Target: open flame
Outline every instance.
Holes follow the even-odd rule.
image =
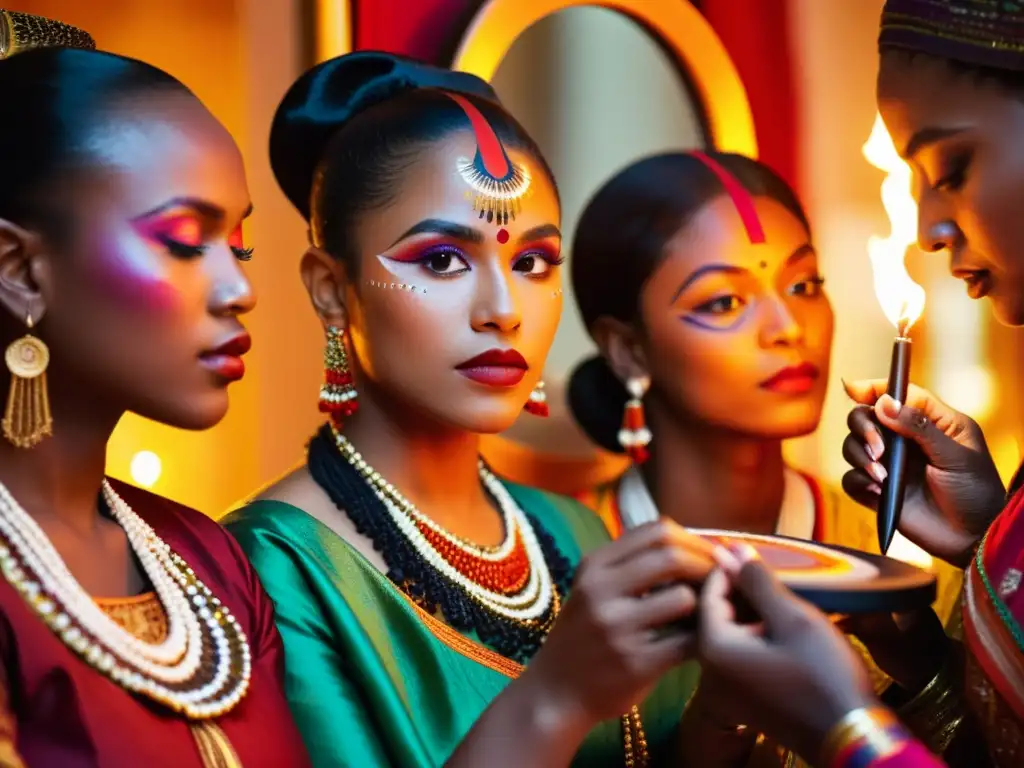
[[[916,243],[917,219],[917,207],[911,192],[911,169],[900,157],[879,115],[868,140],[861,150],[869,163],[887,174],[881,186],[882,202],[891,224],[891,233],[886,239],[873,236],[868,240],[868,249],[873,268],[875,291],[885,315],[902,336],[922,314],[925,303],[925,290],[910,278],[904,262],[907,249]]]
[[[863,154],[869,163],[887,174],[881,186],[882,202],[890,221],[891,233],[886,239],[873,236],[868,240],[868,249],[873,268],[875,291],[885,315],[902,337],[923,312],[925,301],[925,290],[910,278],[905,265],[906,250],[916,243],[917,207],[912,195],[912,170],[900,157],[879,114],[876,120],[869,138],[863,147]],[[897,532],[887,553],[891,557],[930,570],[935,562],[929,554]]]

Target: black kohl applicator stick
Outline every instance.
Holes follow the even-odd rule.
[[[907,451],[906,439],[883,427],[883,435],[886,447],[884,464],[887,474],[881,488],[877,522],[879,547],[882,554],[886,554],[898,528],[904,500]],[[911,354],[911,341],[908,335],[909,322],[901,320],[893,347],[888,381],[887,394],[901,404],[905,403],[908,391]]]

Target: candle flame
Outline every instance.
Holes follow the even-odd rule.
[[[902,337],[923,312],[925,301],[925,290],[910,278],[904,262],[907,249],[917,242],[917,206],[913,198],[911,169],[900,157],[880,116],[877,116],[872,132],[862,151],[869,163],[887,174],[881,185],[882,201],[891,225],[890,236],[883,238],[872,236],[867,243],[873,268],[875,292],[884,313]]]

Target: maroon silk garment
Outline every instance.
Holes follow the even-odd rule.
[[[0,646],[7,691],[6,730],[14,729],[19,754],[29,768],[163,768],[203,768],[203,763],[187,721],[156,704],[126,691],[83,661],[60,641],[6,581],[0,579]],[[214,521],[195,511],[145,491],[112,481],[117,492],[187,563],[219,599],[232,611],[248,637],[253,657],[252,683],[246,696],[232,711],[215,721],[229,739],[244,768],[304,768],[310,763],[283,692],[283,648],[274,624],[273,606],[234,539]]]

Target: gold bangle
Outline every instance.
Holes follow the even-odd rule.
[[[912,699],[898,710],[901,718],[915,735],[925,743],[931,751],[941,755],[948,749],[965,717],[965,713],[960,689],[953,675],[954,654],[950,654],[932,680]]]
[[[898,724],[898,720],[890,710],[880,706],[871,706],[853,710],[840,719],[829,731],[825,738],[821,752],[822,758],[820,765],[825,766],[831,765],[844,749],[855,742],[869,738],[875,734]]]
[[[92,50],[96,48],[95,40],[86,32],[78,28],[52,19],[25,13],[0,10],[0,60],[32,48],[51,47],[74,48]]]

